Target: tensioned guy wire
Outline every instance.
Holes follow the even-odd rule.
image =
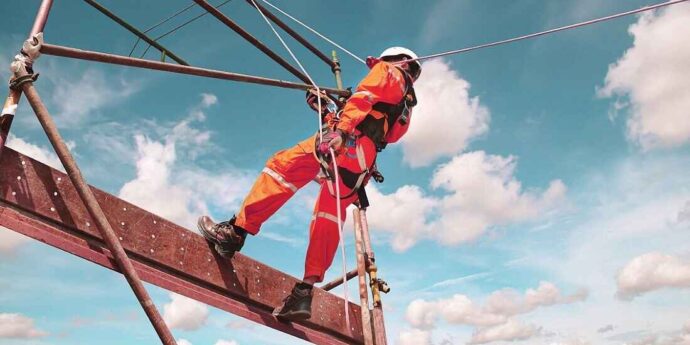
[[[529,39],[540,36],[576,28],[610,20],[643,12],[688,1],[689,0],[675,0],[648,6],[633,10],[599,18],[581,22],[548,30],[530,34],[508,39],[480,45],[424,56],[406,61],[407,62],[419,60],[419,61],[438,57],[462,53],[485,48],[501,45],[518,41]]]
[[[349,55],[360,62],[366,65],[366,61],[356,55],[335,42],[304,23],[296,18],[277,7],[266,0],[261,1],[265,3],[274,9],[302,26],[316,35],[325,40]]]
[[[342,258],[343,289],[344,291],[344,310],[345,322],[348,332],[351,330],[349,315],[349,302],[347,278],[346,258],[341,213],[341,206],[338,169],[333,148],[331,146],[330,151],[334,167],[335,177],[334,181],[336,192],[335,199],[336,197],[337,219],[337,224],[339,233]],[[317,115],[319,126],[319,135],[321,140],[323,140],[323,127],[321,121],[322,104],[321,101],[321,91],[299,60],[292,51],[256,3],[255,0],[251,0],[254,6],[260,14],[299,67],[306,76],[317,91],[318,111]]]

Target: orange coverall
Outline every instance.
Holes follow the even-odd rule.
[[[258,233],[262,224],[293,196],[298,190],[317,177],[320,171],[320,166],[315,154],[316,135],[302,141],[293,147],[278,152],[268,160],[265,167],[245,199],[234,223],[254,236]],[[346,169],[356,174],[360,174],[373,166],[377,154],[376,147],[370,138],[361,135],[355,127],[369,115],[379,119],[386,115],[371,109],[378,102],[397,104],[403,99],[405,91],[405,79],[400,70],[387,62],[378,62],[370,71],[344,106],[340,121],[327,123],[332,128],[333,124],[345,134],[344,145],[338,151],[336,159],[338,167]],[[328,187],[329,182],[322,179],[320,192],[314,209],[310,226],[310,237],[305,262],[304,278],[316,277],[318,282],[323,281],[325,273],[332,263],[339,241],[339,231],[337,223],[337,208],[336,199]],[[398,141],[406,132],[409,125],[409,119],[405,125],[396,122],[391,128],[387,122],[384,126],[386,142],[391,143]],[[355,192],[353,195],[341,200],[341,216],[344,223],[346,215],[345,208],[358,199]],[[343,183],[342,178],[339,182],[341,197],[349,194],[353,191]]]

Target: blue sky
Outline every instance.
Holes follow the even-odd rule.
[[[532,40],[426,62],[417,87],[420,103],[413,115],[412,128],[401,144],[388,147],[378,160],[387,182],[372,187],[369,215],[380,272],[393,289],[384,299],[389,340],[393,344],[448,344],[516,342],[526,344],[686,344],[690,339],[690,250],[690,144],[690,44],[690,5],[683,5]],[[95,64],[45,56],[35,65],[42,77],[36,85],[90,183],[190,228],[197,215],[208,212],[218,219],[231,216],[269,155],[314,133],[317,121],[303,102],[303,92]],[[157,339],[124,280],[118,275],[0,228],[0,316],[14,331],[0,325],[0,344],[156,344]],[[362,57],[377,54],[389,45],[404,45],[423,55],[511,37],[640,7],[645,1],[449,1],[404,2],[379,0],[342,2],[282,1],[275,3]],[[285,71],[209,16],[164,39],[162,43],[193,65],[292,80]],[[178,339],[194,344],[299,344],[304,342],[148,286]],[[243,250],[248,255],[295,276],[301,276],[309,216],[318,186],[309,185],[281,210]],[[132,35],[80,1],[56,2],[46,29],[46,42],[126,55],[135,41]],[[13,13],[0,23],[0,77],[8,79],[7,65],[29,30],[39,2],[11,0],[0,4],[1,13]],[[9,146],[50,164],[59,165],[27,103],[21,102]],[[140,29],[151,25],[189,3],[184,1],[101,1]],[[259,15],[242,1],[232,1],[222,10],[287,58],[285,52]],[[334,85],[329,68],[288,39],[310,74],[322,85]],[[368,72],[365,67],[341,52],[345,85],[353,86]],[[336,260],[326,279],[338,277],[341,263]],[[331,46],[304,32],[319,47],[328,52]],[[348,254],[348,267],[354,267],[354,255]],[[178,21],[201,11],[196,7]],[[352,254],[352,235],[345,242]]]

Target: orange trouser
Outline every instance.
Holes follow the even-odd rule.
[[[263,171],[257,179],[245,200],[237,216],[235,224],[243,228],[253,235],[258,233],[262,224],[293,196],[295,192],[316,178],[320,170],[319,164],[314,154],[314,137],[310,137],[291,148],[280,151],[269,159]],[[320,192],[314,210],[310,227],[310,237],[305,262],[305,269],[304,278],[311,277],[316,277],[318,282],[323,281],[325,273],[332,263],[339,241],[339,232],[337,224],[337,209],[336,198],[330,193],[326,182],[322,182]],[[357,199],[356,193],[350,197],[341,200],[341,218],[344,223],[346,216],[345,208]],[[351,190],[339,181],[341,196],[349,195]],[[344,155],[337,160],[349,159]]]

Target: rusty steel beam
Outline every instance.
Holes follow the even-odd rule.
[[[266,85],[292,89],[305,90],[312,88],[312,85],[303,84],[274,79],[241,74],[209,69],[174,64],[104,53],[84,50],[49,44],[43,44],[41,51],[44,54],[85,60],[118,65],[149,69],[196,76]],[[320,87],[326,92],[342,96],[349,97],[350,92],[346,90],[340,90],[332,88]]]
[[[19,102],[21,98],[21,90],[17,89],[17,90],[10,89],[1,112],[0,115],[0,124],[1,128],[0,139],[0,156],[3,148],[5,146],[8,134],[11,128],[12,121],[16,111]],[[31,30],[29,34],[29,38],[33,37],[36,34],[43,31],[47,22],[49,14],[54,0],[43,0],[38,10]]]
[[[355,330],[347,330],[343,314],[343,300],[318,288],[314,288],[313,315],[309,321],[297,323],[278,322],[271,314],[274,306],[279,304],[298,280],[288,275],[238,253],[231,259],[223,259],[215,254],[203,237],[109,194],[92,187],[92,191],[111,223],[117,236],[141,277],[146,281],[235,314],[253,321],[317,344],[363,344],[359,305],[349,303],[351,324]],[[76,190],[65,174],[19,153],[7,147],[0,161],[0,225],[111,269],[116,268],[93,219],[80,200]]]
[[[83,176],[77,164],[60,134],[51,116],[42,101],[32,82],[22,83],[22,90],[35,113],[57,155],[65,169],[79,196],[89,213],[109,250],[112,254],[117,264],[118,269],[122,272],[163,344],[168,345],[177,345],[175,339],[149,295],[120,242],[103,210]]]
[[[297,41],[314,54],[321,60],[331,67],[334,71],[336,67],[339,68],[339,66],[326,55],[295,31],[286,24],[263,6],[258,3],[251,0],[246,0],[247,3],[253,7],[257,8],[270,20],[277,25]]]
[[[230,28],[269,57],[303,82],[306,83],[311,83],[308,77],[269,48],[228,17],[205,0],[194,0],[198,5],[215,17],[221,22]]]
[[[340,277],[332,281],[321,286],[321,290],[322,289],[326,291],[329,291],[343,284],[343,279],[344,278]],[[357,269],[355,269],[348,272],[347,271],[346,277],[347,281],[348,281],[357,276]]]

